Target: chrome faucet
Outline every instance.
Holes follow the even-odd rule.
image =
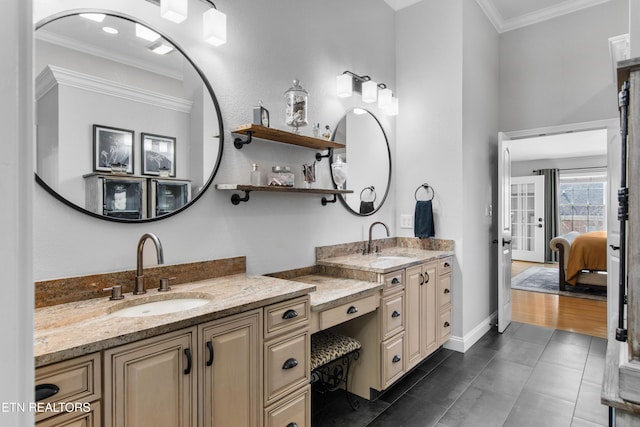
[[[145,294],[146,292],[144,284],[143,263],[143,252],[144,244],[147,239],[151,239],[155,246],[157,254],[157,260],[158,264],[164,264],[163,251],[162,245],[159,239],[155,234],[149,233],[144,233],[141,237],[138,243],[137,250],[137,261],[135,285],[133,293],[135,295]]]
[[[382,225],[386,229],[387,237],[390,237],[390,232],[388,226],[382,222],[378,221],[372,223],[369,229],[369,236],[367,248],[367,254],[371,254],[372,244],[372,231],[375,225],[378,224]]]

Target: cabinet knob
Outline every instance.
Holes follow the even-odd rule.
[[[294,422],[292,422],[286,425],[288,426],[285,427],[298,427],[298,424]]]
[[[292,319],[298,316],[298,314],[296,310],[290,309],[286,311],[285,311],[282,317],[282,319],[287,319],[285,320]]]
[[[395,355],[392,360],[392,363],[397,363],[401,361],[401,358],[397,355]]]
[[[400,317],[400,313],[398,311],[394,310],[391,316],[393,318],[395,318]]]
[[[451,265],[447,262],[445,262],[444,265],[445,268],[449,268],[450,266]],[[509,242],[510,244],[510,241]]]
[[[347,311],[347,314],[353,314],[358,312],[358,311],[357,307],[353,306],[350,306]]]
[[[451,324],[447,321],[445,321],[443,325],[445,327],[449,327],[450,325]]]
[[[394,277],[391,282],[391,284],[395,284],[393,285],[400,283],[400,280],[396,277]]]
[[[282,369],[286,370],[291,369],[297,366],[299,362],[294,358],[288,358],[283,365]]]
[[[445,293],[443,294],[449,294],[450,292],[451,291],[447,288],[445,288],[443,292]]]

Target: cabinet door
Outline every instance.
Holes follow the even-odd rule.
[[[204,426],[256,426],[260,425],[261,403],[261,391],[259,379],[261,378],[261,364],[259,334],[261,335],[261,310],[256,310],[251,312],[213,322],[200,326],[202,360],[200,364],[202,373],[203,384],[200,389],[203,395],[201,402]]]
[[[170,426],[174,427],[195,426],[197,417],[196,384],[195,368],[197,360],[197,352],[193,351],[196,327],[170,333],[107,350],[104,354],[104,380],[105,426]]]
[[[423,266],[424,283],[421,287],[421,314],[420,318],[421,330],[421,359],[425,358],[438,348],[438,307],[437,300],[438,278],[436,271],[436,263],[428,263]]]
[[[420,322],[421,300],[420,293],[424,277],[422,271],[422,266],[416,266],[406,269],[405,302],[406,321],[405,328],[406,362],[408,370],[414,366],[421,360],[420,339]]]

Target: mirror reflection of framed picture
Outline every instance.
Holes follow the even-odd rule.
[[[112,170],[121,168],[128,174],[134,174],[134,156],[133,147],[134,131],[130,130],[116,128],[93,124],[93,170],[111,172]]]
[[[156,176],[165,176],[176,177],[176,167],[175,163],[176,157],[176,138],[172,137],[157,135],[146,133],[141,133],[142,167],[142,174]]]

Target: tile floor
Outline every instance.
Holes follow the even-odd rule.
[[[588,427],[608,425],[608,408],[600,403],[600,393],[607,340],[599,338],[526,324],[513,323],[503,335],[491,330],[469,350],[463,354],[444,349],[438,351],[372,403],[361,399],[359,411],[351,411],[342,392],[325,395],[314,394],[312,400],[312,427],[336,426],[359,427],[441,426],[446,427],[461,426],[486,427],[503,426]]]

